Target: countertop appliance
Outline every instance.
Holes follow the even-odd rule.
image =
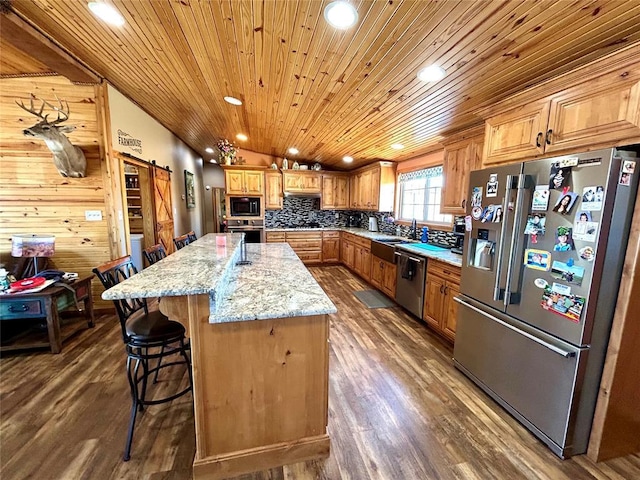
[[[359,215],[349,215],[349,216],[347,220],[347,227],[359,227]]]
[[[422,318],[426,278],[426,259],[401,250],[396,249],[395,254],[397,266],[396,281],[396,302],[420,319]]]
[[[227,231],[231,233],[245,233],[245,243],[264,243],[265,241],[264,219],[253,219],[251,220],[247,219],[243,220],[237,219],[232,219],[228,220]]]
[[[378,225],[377,218],[373,217],[369,217],[369,231],[374,232],[378,232]]]
[[[257,217],[261,215],[261,197],[229,197],[230,217]]]
[[[616,302],[640,172],[632,153],[614,149],[607,149],[581,154],[516,164],[471,172],[467,213],[472,218],[472,228],[465,236],[460,296],[454,299],[459,303],[454,358],[455,365],[547,445],[558,456],[566,458],[586,451]]]
[[[451,248],[451,253],[463,254],[464,241],[465,231],[465,226],[463,217],[458,217],[454,223],[453,234],[455,237],[455,246]]]

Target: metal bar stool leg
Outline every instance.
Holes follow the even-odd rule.
[[[156,369],[153,382],[155,384],[157,383],[159,371],[161,367],[161,364],[164,353],[165,347],[163,344],[160,351],[160,354],[156,368]]]
[[[136,359],[135,367],[132,367],[132,356],[127,356],[127,374],[131,390],[132,402],[129,425],[124,455],[123,456],[123,461],[128,461],[130,458],[130,454],[134,430],[137,413],[139,406],[139,399],[137,382],[140,360]]]

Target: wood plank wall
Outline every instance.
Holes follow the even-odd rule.
[[[51,260],[56,269],[88,275],[94,266],[110,260],[110,253],[101,160],[96,92],[97,86],[76,86],[61,76],[41,77],[0,79],[0,180],[2,184],[0,191],[0,262],[10,265],[13,260],[10,254],[11,236],[18,233],[31,234],[52,234],[56,236],[55,255]],[[69,102],[70,116],[66,124],[77,126],[76,130],[68,135],[73,144],[81,147],[87,159],[86,178],[63,178],[54,167],[51,153],[42,140],[26,138],[22,130],[36,123],[37,119],[14,104],[16,98],[28,99],[30,92],[53,103],[56,96]],[[96,308],[112,308],[112,304],[99,298],[104,287],[94,278],[93,293]],[[102,211],[102,221],[87,221],[84,214],[88,210]]]

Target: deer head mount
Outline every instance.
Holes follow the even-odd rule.
[[[64,177],[84,177],[86,173],[86,157],[79,147],[72,145],[64,133],[72,132],[77,127],[68,125],[63,126],[59,125],[69,118],[69,109],[68,102],[57,99],[60,106],[55,106],[31,94],[29,108],[21,101],[16,103],[23,109],[42,120],[29,128],[23,130],[23,134],[28,137],[33,137],[43,140],[53,155],[53,161],[60,174]],[[45,107],[48,107],[57,113],[57,119],[48,121],[49,114],[43,115]],[[34,107],[34,99],[42,103],[39,108]]]

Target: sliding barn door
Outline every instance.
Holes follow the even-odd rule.
[[[174,239],[174,224],[172,211],[171,194],[170,171],[156,167],[153,170],[153,186],[155,214],[155,235],[156,243],[161,243],[164,247],[168,254],[174,251],[173,237]]]

